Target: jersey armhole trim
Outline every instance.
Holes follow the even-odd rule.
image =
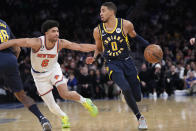
[[[59,51],[59,41],[58,39],[57,48],[57,54]]]
[[[32,49],[32,52],[35,53],[36,53],[41,49],[42,45],[42,40],[43,39],[39,38],[41,42],[41,45],[39,49],[35,51],[35,50]]]
[[[102,41],[102,35],[101,31],[100,24],[98,25],[99,33],[101,39]]]
[[[98,26],[100,38],[101,38],[102,46],[103,51],[104,49],[104,44],[102,38],[102,34],[100,24]]]
[[[126,37],[123,30],[123,19],[121,17],[121,29],[123,37],[126,39],[127,35]]]

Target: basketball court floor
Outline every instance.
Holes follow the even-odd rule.
[[[57,116],[53,115],[43,103],[38,104],[38,105],[43,113],[50,121],[53,127],[53,131],[138,131],[137,127],[138,125],[135,117],[126,105],[120,100],[96,100],[95,103],[99,109],[99,115],[96,117],[91,117],[89,113],[78,103],[72,102],[60,102],[59,104],[62,109],[67,113],[70,118],[71,126],[73,126],[69,129],[61,130],[61,123]],[[182,96],[180,97],[172,97],[167,99],[167,100],[159,98],[157,100],[151,99],[143,99],[139,106],[140,110],[147,120],[149,131],[196,131],[196,97],[188,97]],[[17,104],[18,105],[0,105],[0,131],[41,131],[42,129],[37,119],[26,109]]]

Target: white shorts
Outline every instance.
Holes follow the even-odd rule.
[[[40,96],[42,96],[46,94],[51,91],[52,91],[53,87],[53,85],[57,87],[58,85],[63,84],[67,84],[68,79],[67,79],[63,76],[62,71],[59,64],[56,64],[53,69],[47,72],[43,73],[36,73],[31,69],[32,76],[33,76],[36,87],[38,92]]]

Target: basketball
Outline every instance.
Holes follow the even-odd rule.
[[[147,46],[144,51],[144,56],[145,60],[149,62],[150,63],[156,63],[161,61],[163,56],[163,52],[160,46],[155,44],[150,44],[152,45]]]

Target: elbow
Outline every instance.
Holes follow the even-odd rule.
[[[102,47],[98,47],[97,49],[96,47],[96,51],[100,53],[101,52],[103,52],[103,48]]]
[[[14,39],[12,40],[10,40],[10,46],[13,47],[19,46],[19,42],[18,42]]]
[[[102,52],[104,50],[100,49],[97,49],[98,52]]]

